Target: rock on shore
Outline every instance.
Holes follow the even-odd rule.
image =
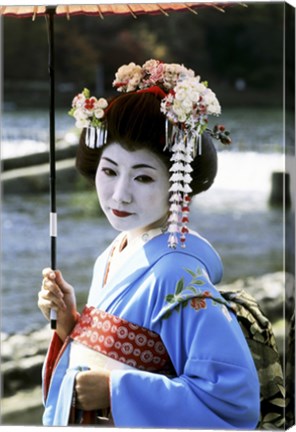
[[[40,330],[27,334],[19,334],[9,335],[1,333],[1,378],[2,390],[1,413],[1,424],[12,425],[41,425],[42,407],[41,382],[41,372],[43,363],[50,340],[51,336],[51,332],[49,324]]]
[[[29,334],[17,334],[11,335],[1,334],[2,380],[1,424],[10,425],[24,424],[41,425],[42,406],[41,399],[41,372],[43,363],[52,333],[48,324],[43,328]],[[244,280],[239,280],[229,285],[223,287],[243,288],[256,298],[266,315],[272,322],[280,353],[282,356],[285,344],[285,334],[289,323],[284,320],[289,319],[294,309],[294,281],[292,276],[281,271],[256,278],[248,278]],[[284,317],[284,309],[286,314]]]

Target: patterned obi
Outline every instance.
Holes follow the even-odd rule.
[[[98,354],[97,358],[98,366],[102,366],[108,369],[135,368],[156,373],[160,373],[170,376],[175,376],[175,371],[165,347],[159,335],[145,328],[141,327],[123,319],[92,307],[85,306],[79,320],[70,334],[70,339],[75,342],[93,350]],[[68,425],[72,424],[89,425],[94,424],[104,426],[114,426],[110,410],[85,411],[77,410],[74,397],[70,411]],[[79,362],[79,351],[76,351],[77,355]],[[107,360],[102,361],[102,357]]]
[[[79,320],[70,334],[71,339],[84,345],[114,360],[129,366],[142,370],[170,375],[175,375],[174,369],[165,347],[159,335],[145,328],[134,324],[126,320],[95,308],[86,306],[83,311]]]

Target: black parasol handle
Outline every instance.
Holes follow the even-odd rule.
[[[54,271],[56,268],[56,263],[57,225],[56,198],[56,166],[55,143],[55,69],[54,46],[54,18],[56,6],[47,6],[46,11],[48,19],[48,34],[49,52],[48,67],[50,86],[49,109],[50,118],[49,119],[49,164],[50,174],[49,178],[50,188],[50,218],[49,222],[50,228],[51,256],[51,267]],[[56,311],[52,309],[50,313],[50,323],[52,329],[56,329],[57,322]]]

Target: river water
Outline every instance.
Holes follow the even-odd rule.
[[[271,172],[284,170],[285,160],[280,150],[282,146],[281,113],[273,111],[261,111],[262,122],[257,129],[247,126],[254,118],[250,111],[238,112],[228,112],[229,125],[236,140],[231,150],[224,149],[219,151],[219,172],[215,183],[209,191],[195,198],[192,203],[190,226],[208,239],[221,255],[224,265],[224,284],[237,279],[283,270],[284,235],[283,210],[269,207],[268,202],[271,186]],[[40,288],[42,268],[48,266],[50,261],[50,245],[48,223],[49,199],[47,195],[16,195],[2,196],[2,274],[1,331],[9,333],[31,331],[46,324],[36,305],[38,292]],[[68,194],[58,191],[57,200],[58,216],[57,265],[63,272],[65,279],[75,286],[79,308],[85,302],[91,278],[93,263],[97,256],[110,242],[116,234],[104,217],[99,216],[99,208],[97,204],[95,192],[85,192]],[[38,140],[36,134],[31,140],[31,147],[26,147],[24,142],[28,137],[18,138],[22,152],[36,148]],[[15,146],[12,136],[7,133],[2,145],[7,157],[12,150],[7,150],[7,143]],[[73,125],[66,120],[57,132],[63,136]],[[46,132],[47,122],[40,123],[36,114],[36,122],[39,132]],[[4,122],[7,131],[13,120],[13,115],[8,113]],[[21,116],[17,116],[14,120],[20,120]],[[267,118],[274,120],[266,122]]]
[[[233,148],[242,151],[281,152],[283,144],[283,114],[281,109],[267,109],[237,108],[223,111],[219,119],[210,120],[210,127],[218,122],[226,125],[230,130],[234,141]],[[1,145],[1,157],[4,158],[17,156],[33,152],[40,152],[46,150],[48,146],[49,124],[49,116],[47,110],[33,110],[19,111],[3,111],[2,116]],[[73,137],[68,133],[74,126],[73,118],[67,114],[67,109],[56,111],[55,121],[56,139],[64,138],[66,134],[70,141]]]

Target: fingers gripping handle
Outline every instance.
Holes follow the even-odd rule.
[[[57,213],[51,211],[50,216],[50,228],[51,248],[51,266],[54,271],[56,268],[56,248],[57,228]],[[50,321],[51,329],[55,330],[57,325],[57,315],[55,310],[51,309],[50,314]]]

